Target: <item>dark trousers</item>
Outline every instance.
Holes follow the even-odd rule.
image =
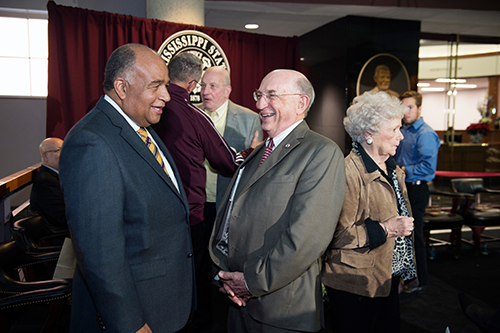
[[[376,297],[374,298],[362,296],[326,287],[329,299],[333,332],[336,333],[400,333],[400,312],[398,288],[400,277],[393,277],[390,294],[386,297]]]
[[[234,304],[229,305],[228,318],[227,332],[230,333],[299,333],[303,331],[290,330],[276,327],[262,323],[252,318],[252,316],[248,313],[248,309],[245,307],[240,307]]]
[[[213,320],[212,302],[211,295],[213,286],[212,283],[212,262],[209,254],[208,247],[209,242],[213,227],[216,214],[216,210],[215,203],[205,203],[204,212],[204,221],[191,227],[191,233],[195,265],[197,297],[197,307],[192,318],[190,332],[202,332],[207,331]]]
[[[419,185],[413,185],[410,183],[406,183],[407,188],[412,211],[414,219],[414,245],[416,261],[417,274],[419,282],[419,286],[426,286],[428,282],[427,255],[423,230],[424,224],[423,219],[426,207],[427,207],[429,199],[429,191],[427,183],[424,182]]]

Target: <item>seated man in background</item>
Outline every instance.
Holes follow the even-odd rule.
[[[65,213],[65,204],[63,194],[60,187],[59,174],[59,157],[61,148],[63,144],[63,140],[53,137],[44,139],[39,146],[39,150],[42,164],[34,180],[30,197],[30,210],[40,214],[46,223],[51,227],[66,226],[67,224]]]

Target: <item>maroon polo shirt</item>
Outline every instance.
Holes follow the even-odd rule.
[[[212,167],[220,174],[227,177],[231,177],[241,161],[237,159],[237,155],[229,146],[217,130],[209,116],[189,102],[189,95],[186,89],[171,83],[168,88],[171,99],[164,107],[160,122],[153,127],[164,143],[173,159],[179,172],[183,187],[186,193],[190,211],[189,215],[191,227],[203,221],[204,215],[204,204],[206,200],[206,171],[203,163],[206,158]]]

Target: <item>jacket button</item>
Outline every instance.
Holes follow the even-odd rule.
[[[189,253],[187,257],[189,258],[193,257],[193,254],[191,253]]]

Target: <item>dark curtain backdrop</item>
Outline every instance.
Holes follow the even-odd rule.
[[[198,30],[212,37],[223,49],[227,57],[231,69],[232,91],[231,100],[255,111],[255,104],[251,93],[258,88],[263,77],[273,69],[284,68],[300,70],[300,61],[298,43],[298,37],[286,38],[173,23],[124,15],[114,14],[58,5],[53,1],[49,1],[47,5],[49,16],[49,50],[48,73],[47,122],[47,135],[63,138],[73,125],[91,110],[103,92],[102,84],[104,70],[107,59],[114,49],[126,43],[140,43],[157,50],[170,35],[182,30]]]

